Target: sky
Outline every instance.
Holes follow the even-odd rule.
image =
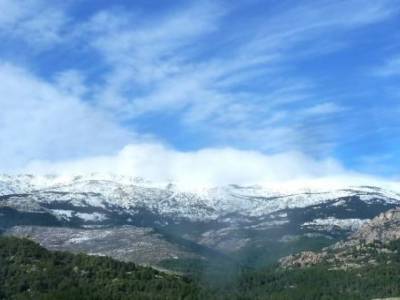
[[[186,180],[214,183],[272,181],[339,176],[363,176],[393,180],[400,179],[400,0],[298,1],[252,0],[242,1],[89,1],[0,0],[0,172],[60,173],[115,172],[157,180]]]

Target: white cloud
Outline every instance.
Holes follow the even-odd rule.
[[[186,189],[194,189],[211,186],[234,184],[249,185],[257,184],[267,187],[287,190],[291,188],[341,188],[354,185],[373,185],[398,190],[398,182],[349,171],[345,169],[339,162],[331,158],[319,159],[313,159],[299,152],[287,152],[274,155],[266,155],[256,151],[246,151],[230,148],[209,148],[196,151],[184,152],[175,150],[158,143],[138,143],[128,145],[115,155],[105,156],[94,156],[84,159],[66,161],[57,163],[42,161],[35,161],[19,171],[43,175],[52,174],[67,176],[94,174],[100,178],[107,178],[108,174],[113,174],[140,177],[158,183],[173,182]]]
[[[343,168],[337,161],[330,159],[316,160],[297,152],[291,152],[272,155],[267,155],[254,151],[246,151],[229,148],[211,148],[188,152],[177,151],[156,143],[150,144],[132,144],[125,147],[115,156],[101,156],[59,163],[33,162],[27,167],[27,171],[31,171],[35,173],[78,174],[95,172],[123,174],[132,176],[136,176],[155,181],[174,181],[191,185],[211,185],[237,183],[246,184],[263,183],[312,178],[330,175],[340,175],[345,172]]]
[[[337,37],[356,28],[386,20],[397,12],[397,8],[388,1],[370,3],[355,0],[344,2],[321,1],[317,4],[308,2],[285,7],[275,14],[271,14],[260,22],[254,22],[244,29],[220,32],[232,9],[209,1],[200,5],[188,5],[183,9],[159,17],[155,20],[143,21],[139,13],[130,14],[116,10],[98,13],[84,27],[90,43],[104,58],[111,70],[96,89],[93,98],[105,109],[114,112],[118,117],[133,121],[143,115],[157,113],[173,113],[182,127],[207,134],[213,139],[233,144],[248,143],[253,147],[275,151],[289,149],[301,139],[302,134],[298,128],[304,128],[303,119],[319,115],[329,115],[342,109],[339,105],[319,101],[325,95],[319,95],[318,86],[306,79],[293,76],[288,64],[306,53],[315,55],[317,50],[323,48],[323,53],[331,44],[336,50],[339,39],[342,48],[343,41]],[[203,57],[203,51],[210,51],[204,42],[209,35],[220,36],[221,51],[215,50],[212,54],[208,53]],[[323,144],[333,145],[335,141],[321,141],[315,136],[316,149]],[[293,108],[289,105],[301,101],[306,103]],[[246,92],[238,91],[237,86],[247,86]],[[328,119],[320,120],[327,126],[332,126]],[[261,81],[253,84],[255,80]]]
[[[88,92],[88,88],[85,84],[85,79],[82,73],[75,70],[68,70],[60,73],[56,75],[55,79],[55,83],[56,85],[63,93],[72,95],[78,97],[84,96],[84,94]]]
[[[169,109],[178,110],[197,97],[196,93],[201,91],[204,71],[200,71],[195,61],[191,56],[201,49],[200,38],[216,30],[218,20],[224,12],[217,5],[210,2],[206,2],[199,5],[192,5],[187,8],[147,22],[139,21],[137,16],[116,11],[101,12],[94,16],[88,24],[83,27],[88,36],[89,42],[100,53],[112,69],[105,77],[105,84],[98,88],[95,97],[106,109],[113,109],[116,113],[130,117],[157,110]],[[136,91],[143,91],[130,96],[126,95]]]
[[[330,44],[335,50],[343,47],[343,41],[338,42],[335,38],[330,37],[331,32],[336,36],[360,27],[384,21],[394,16],[399,13],[399,7],[391,1],[384,0],[366,3],[364,0],[352,0],[348,1],[319,1],[318,3],[305,1],[299,2],[295,4],[290,3],[282,6],[278,6],[279,10],[273,16],[260,23],[260,27],[255,31],[255,35],[251,42],[243,45],[244,57],[252,57],[256,56],[260,58],[273,54],[279,53],[278,58],[292,58],[304,53],[318,54],[311,49],[319,49],[323,53],[329,52],[327,48]],[[253,26],[250,31],[254,31]]]
[[[317,116],[333,114],[344,111],[346,109],[345,108],[335,103],[331,102],[324,102],[302,110],[298,113],[304,117],[313,116]]]
[[[43,0],[0,0],[0,35],[10,38],[21,39],[30,43],[35,46],[41,47],[58,42],[62,39],[63,30],[68,20],[62,9],[56,7]]]
[[[30,162],[28,169],[40,172],[85,172],[90,171],[126,173],[156,180],[197,181],[207,183],[241,183],[277,180],[293,180],[348,173],[338,162],[330,158],[317,160],[296,152],[287,152],[288,149],[298,149],[301,144],[317,148],[334,143],[328,136],[330,123],[312,124],[312,131],[304,126],[301,119],[332,114],[343,110],[338,104],[318,101],[315,84],[306,79],[292,76],[287,63],[297,59],[297,48],[320,49],[317,39],[335,31],[340,32],[381,21],[393,15],[395,9],[385,1],[367,4],[363,1],[332,2],[328,1],[291,7],[256,26],[249,26],[251,32],[241,32],[237,35],[228,30],[221,35],[220,28],[228,11],[226,7],[209,2],[191,6],[167,15],[144,21],[141,16],[116,10],[99,13],[85,24],[76,24],[71,28],[72,34],[62,38],[68,19],[64,11],[47,5],[44,1],[0,0],[0,31],[3,36],[23,39],[35,45],[45,45],[61,41],[76,46],[74,38],[93,47],[102,57],[99,70],[106,65],[105,71],[88,86],[84,74],[70,69],[58,74],[53,83],[46,82],[21,68],[5,64],[0,65],[0,170],[23,169]],[[244,144],[248,148],[284,152],[280,154],[268,155],[253,151],[242,151],[231,148],[209,148],[192,152],[180,152],[156,143],[146,144],[134,143],[136,136],[120,125],[127,120],[134,121],[136,117],[155,112],[174,114],[183,127],[201,131],[226,145]],[[203,37],[214,34],[221,37],[222,52],[204,46]],[[251,87],[253,80],[262,80],[255,86],[265,88],[254,92]],[[337,42],[323,40],[324,49]],[[240,85],[251,86],[245,91],[239,91],[235,88]],[[117,155],[110,155],[126,145]],[[83,98],[90,95],[90,102]],[[294,109],[290,104],[298,104]]]
[[[84,155],[106,153],[119,148],[130,140],[133,140],[134,136],[114,123],[106,114],[97,111],[72,94],[67,93],[48,83],[37,78],[25,70],[5,63],[0,65],[0,153],[0,170],[7,170],[22,166],[32,159],[64,159]]]

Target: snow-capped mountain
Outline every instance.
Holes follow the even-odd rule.
[[[249,186],[230,185],[226,186],[188,188],[177,183],[155,183],[139,178],[106,174],[92,174],[83,176],[64,176],[0,175],[0,227],[6,232],[27,232],[21,226],[67,227],[76,230],[114,230],[111,228],[151,228],[157,231],[157,241],[160,241],[160,233],[225,253],[236,253],[248,248],[261,248],[268,243],[278,243],[292,242],[304,237],[322,237],[326,239],[334,239],[355,231],[368,220],[389,209],[400,206],[400,193],[376,186],[354,186],[350,185],[332,188],[322,186],[310,188],[273,188],[259,185]],[[36,229],[29,233],[35,232],[38,240],[42,242],[49,239],[40,235],[41,230]],[[68,235],[64,234],[64,243],[70,243]],[[83,242],[88,242],[91,236],[90,231],[87,237]],[[91,253],[93,249],[89,246],[84,248]],[[121,232],[139,232],[135,229]],[[96,232],[97,245],[100,234]],[[47,237],[52,231],[46,230]]]
[[[321,188],[313,190],[307,189],[300,189],[287,191],[270,189],[260,186],[243,186],[233,185],[218,187],[202,187],[191,190],[185,189],[178,185],[171,183],[152,183],[139,178],[134,178],[122,176],[93,174],[86,176],[65,177],[49,176],[33,176],[29,175],[11,176],[4,175],[0,176],[0,195],[2,199],[2,206],[8,206],[20,210],[45,211],[65,219],[75,214],[67,209],[53,209],[49,207],[53,204],[62,204],[80,208],[89,207],[107,210],[122,210],[134,214],[136,210],[145,208],[152,212],[167,217],[197,221],[216,220],[227,215],[236,213],[247,217],[258,217],[268,215],[283,210],[309,207],[326,203],[336,199],[335,206],[345,205],[347,197],[356,197],[361,201],[367,204],[382,202],[389,204],[398,204],[400,200],[400,193],[376,187],[366,186],[347,186],[340,189],[329,190]]]

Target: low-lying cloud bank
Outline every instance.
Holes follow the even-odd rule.
[[[372,184],[381,185],[387,181],[346,170],[338,161],[330,158],[318,160],[297,152],[291,152],[269,155],[254,151],[247,151],[230,148],[209,148],[197,151],[187,152],[178,151],[156,143],[129,144],[115,155],[91,157],[84,159],[61,162],[36,161],[31,163],[25,168],[17,171],[38,174],[55,174],[66,175],[95,173],[111,173],[139,177],[158,182],[177,182],[188,186],[238,184],[286,185],[297,186],[327,185]]]

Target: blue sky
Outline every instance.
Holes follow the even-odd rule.
[[[48,165],[121,155],[127,148],[151,145],[160,150],[152,152],[145,146],[141,148],[147,155],[165,157],[165,152],[174,153],[178,165],[182,155],[196,155],[212,149],[219,161],[226,157],[223,151],[233,151],[245,160],[254,154],[277,163],[276,157],[283,155],[303,170],[309,161],[317,163],[311,173],[320,176],[315,170],[321,166],[324,175],[338,170],[399,178],[400,155],[400,2],[396,0],[386,1],[255,1],[88,1],[0,0],[0,119],[1,169],[5,171],[20,169],[26,166]]]

